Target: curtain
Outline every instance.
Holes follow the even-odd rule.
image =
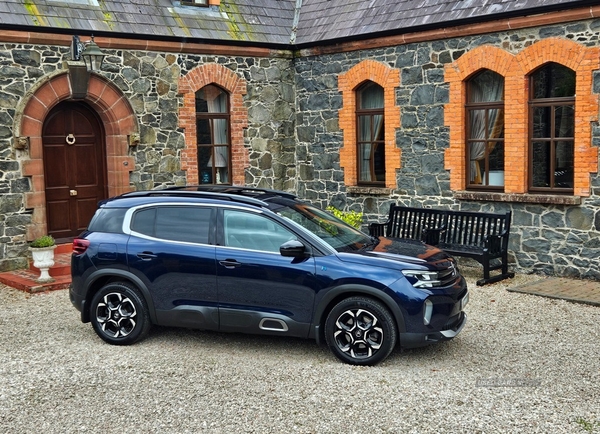
[[[209,161],[209,167],[215,166],[217,177],[217,183],[228,183],[228,163],[229,159],[228,154],[228,123],[227,119],[216,119],[211,119],[212,125],[214,145],[214,161],[212,155]],[[214,92],[207,92],[207,103],[209,113],[227,113],[227,101],[228,95],[224,92],[214,86],[210,86]]]
[[[362,144],[361,161],[361,170],[360,177],[361,181],[372,181],[371,165],[373,145],[372,141],[377,139],[380,135],[383,127],[383,115],[374,115],[370,116],[359,116],[359,137]],[[384,105],[384,95],[383,88],[375,84],[372,84],[363,89],[360,93],[361,109],[383,109]],[[373,129],[371,132],[371,125]]]

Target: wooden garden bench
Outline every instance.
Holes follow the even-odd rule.
[[[398,205],[391,205],[388,220],[384,223],[372,223],[369,227],[369,231],[372,236],[383,236],[395,238],[419,240],[438,247],[455,256],[470,257],[483,265],[483,278],[477,281],[478,286],[514,277],[514,273],[508,271],[508,243],[511,219],[511,211],[501,214],[405,207]],[[499,274],[491,276],[492,270],[500,270]]]

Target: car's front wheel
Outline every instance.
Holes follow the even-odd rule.
[[[325,324],[325,336],[327,344],[336,357],[344,362],[355,365],[374,365],[385,359],[392,351],[396,345],[397,335],[394,319],[387,308],[379,301],[366,297],[355,296],[343,300],[333,307],[327,317]]]
[[[106,285],[97,292],[92,299],[90,307],[90,319],[96,333],[106,342],[116,345],[125,345],[132,344],[144,338],[150,329],[150,321],[147,307],[145,302],[136,290],[131,286],[123,282],[114,282]]]

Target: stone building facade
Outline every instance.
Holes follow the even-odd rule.
[[[291,191],[312,203],[365,213],[365,223],[384,220],[390,204],[501,212],[513,212],[510,247],[511,265],[517,271],[600,279],[600,181],[598,177],[598,98],[600,91],[600,20],[592,18],[562,24],[557,17],[553,22],[477,34],[473,31],[435,36],[424,34],[409,41],[391,38],[358,47],[350,44],[302,51],[191,46],[182,51],[179,44],[143,44],[129,39],[112,47],[109,38],[95,39],[107,55],[102,71],[90,75],[86,96],[79,100],[98,114],[106,139],[105,162],[107,197],[133,190],[199,183],[196,152],[194,93],[206,85],[215,84],[230,94],[231,109],[232,183]],[[44,120],[54,105],[74,98],[69,38],[58,35],[51,40],[17,34],[0,42],[0,272],[27,266],[27,242],[46,231],[45,167],[41,139]],[[577,73],[575,186],[573,195],[529,194],[524,184],[527,98],[522,94],[528,74],[547,62],[563,64]],[[507,133],[516,136],[506,148],[507,160],[504,191],[471,191],[465,187],[464,124],[464,83],[481,69],[491,69],[505,77],[516,98],[507,100]],[[386,178],[382,186],[358,186],[356,180],[355,89],[365,81],[373,81],[385,89],[385,120]]]
[[[509,249],[513,267],[522,272],[536,272],[573,277],[600,279],[600,222],[598,164],[598,97],[600,82],[598,39],[600,20],[587,20],[567,25],[545,26],[478,35],[307,57],[296,60],[298,190],[302,196],[323,206],[331,204],[339,208],[364,212],[368,221],[384,221],[390,204],[504,213],[511,210],[513,216]],[[550,61],[565,64],[578,71],[577,108],[581,116],[580,146],[576,150],[576,169],[581,171],[578,194],[570,196],[528,194],[522,184],[527,177],[517,172],[514,185],[505,184],[503,193],[466,191],[464,183],[464,150],[464,125],[454,119],[465,117],[456,114],[465,104],[459,100],[465,91],[459,86],[466,77],[484,68],[492,68],[509,77],[512,66],[507,59],[513,56],[534,64],[530,69]],[[340,90],[342,78],[358,66],[375,61],[399,75],[393,109],[400,111],[400,123],[392,139],[401,152],[400,164],[395,168],[396,183],[382,188],[355,187],[352,180],[348,181],[348,167],[355,165],[352,157],[344,161],[346,131],[349,127],[340,123],[346,121],[344,112],[347,106],[343,94],[352,92],[353,86]],[[526,108],[507,114],[507,128],[525,129]],[[506,170],[526,161],[526,132],[516,147],[517,154]],[[373,80],[378,74],[366,67],[361,80]],[[503,58],[495,63],[492,53]],[[519,100],[526,102],[526,96],[518,95]],[[462,67],[462,77],[454,77]],[[521,80],[528,74],[521,71]]]
[[[199,183],[195,162],[194,119],[186,124],[186,109],[194,110],[194,93],[206,84],[218,84],[232,95],[233,104],[232,135],[234,183],[289,190],[295,189],[295,127],[295,100],[293,66],[288,55],[255,57],[224,55],[203,55],[145,50],[108,50],[102,73],[91,75],[85,102],[99,113],[106,131],[106,146],[108,197],[129,191]],[[53,105],[72,98],[72,83],[69,70],[70,48],[57,45],[12,43],[0,45],[0,189],[0,241],[0,272],[27,266],[27,242],[45,233],[44,168],[40,130],[45,116]]]

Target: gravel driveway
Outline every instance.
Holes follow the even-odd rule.
[[[395,352],[378,367],[354,367],[340,363],[326,348],[317,347],[315,341],[212,333],[179,329],[153,328],[148,338],[135,346],[117,347],[104,344],[94,333],[90,324],[81,324],[77,311],[70,304],[67,290],[31,295],[0,286],[0,433],[68,433],[79,432],[126,433],[244,432],[267,433],[573,433],[600,432],[600,308],[504,291],[505,285],[518,286],[535,277],[519,275],[511,280],[484,287],[475,287],[475,274],[469,278],[471,299],[467,309],[469,320],[464,330],[455,340],[421,349]]]

